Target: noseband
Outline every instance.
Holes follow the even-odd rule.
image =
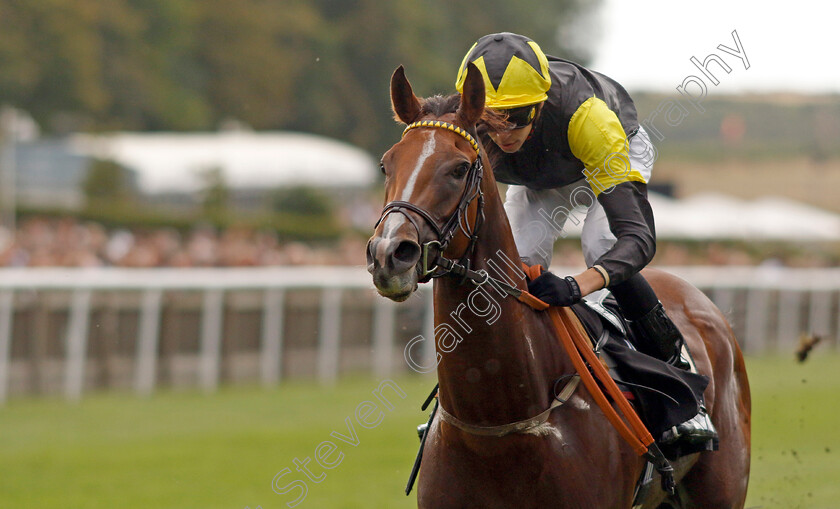
[[[418,268],[419,274],[419,282],[426,282],[435,277],[440,277],[451,273],[454,267],[469,269],[470,259],[478,240],[478,233],[484,220],[484,201],[481,185],[483,174],[483,167],[479,145],[475,137],[462,128],[446,122],[429,120],[410,123],[403,132],[403,137],[411,129],[423,127],[442,128],[454,132],[467,140],[478,155],[465,176],[465,187],[458,204],[455,210],[441,227],[428,211],[410,202],[398,200],[392,201],[385,205],[375,228],[392,212],[400,213],[410,221],[418,232],[418,240],[421,234],[419,225],[415,219],[408,211],[413,212],[423,218],[436,234],[437,238],[423,244],[421,258]],[[469,240],[468,246],[458,262],[446,259],[442,255],[459,229]],[[477,200],[477,212],[474,226],[470,225],[467,215],[467,211],[473,200]]]

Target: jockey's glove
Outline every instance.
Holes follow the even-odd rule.
[[[535,297],[552,306],[570,306],[580,301],[582,297],[579,286],[574,278],[570,276],[562,278],[550,272],[546,271],[533,280],[528,282],[528,291]]]

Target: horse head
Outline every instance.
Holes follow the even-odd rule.
[[[462,94],[452,98],[458,101],[457,108],[445,108],[446,98],[439,97],[422,100],[415,95],[401,65],[393,74],[391,80],[391,97],[393,110],[397,119],[407,125],[401,140],[385,153],[381,161],[381,169],[385,176],[385,207],[367,246],[367,267],[380,294],[398,302],[406,300],[421,282],[427,281],[434,270],[434,259],[441,254],[464,256],[471,243],[472,232],[478,228],[477,219],[480,215],[481,157],[474,126],[484,112],[485,92],[483,78],[471,63]]]

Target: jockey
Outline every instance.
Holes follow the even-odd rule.
[[[526,264],[549,267],[553,246],[568,218],[577,225],[576,209],[587,208],[580,237],[587,270],[574,276],[560,277],[547,271],[529,283],[529,292],[553,306],[568,306],[579,302],[582,297],[606,287],[613,293],[634,332],[641,351],[686,370],[694,367],[682,336],[640,271],[653,259],[656,246],[653,214],[646,194],[656,153],[644,128],[639,124],[634,103],[624,88],[614,80],[570,61],[545,55],[534,41],[514,33],[500,33],[482,36],[467,53],[459,69],[455,87],[462,92],[468,62],[475,64],[484,77],[487,107],[506,115],[508,130],[481,128],[479,132],[494,170],[495,180],[508,184],[505,207],[520,255]],[[713,424],[702,405],[698,416],[664,433],[659,442],[704,443],[718,438]]]

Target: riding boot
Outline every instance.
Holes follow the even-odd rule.
[[[630,326],[634,333],[640,350],[679,368],[696,374],[697,370],[693,359],[682,335],[665,311],[661,303],[657,304],[647,315],[630,322]],[[709,450],[717,449],[718,434],[708,414],[701,395],[699,412],[696,416],[666,431],[660,439],[661,443],[668,444],[683,440],[691,444],[709,443]]]
[[[631,328],[635,334],[636,343],[640,351],[673,365],[681,369],[690,370],[690,364],[686,363],[681,353],[684,342],[682,334],[667,314],[662,303],[657,301],[656,305],[648,313],[641,317],[633,320],[628,320]]]

